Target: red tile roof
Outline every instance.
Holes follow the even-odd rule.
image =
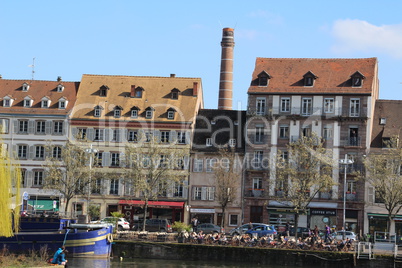
[[[74,105],[79,84],[79,82],[51,81],[35,80],[16,80],[0,79],[0,100],[7,96],[8,96],[14,100],[11,107],[3,107],[3,101],[0,102],[0,113],[23,114],[27,113],[44,114],[55,114],[64,115],[68,114]],[[68,102],[66,109],[58,109],[58,100],[62,97],[66,98]],[[23,99],[29,95],[33,100],[32,107],[23,107]],[[48,97],[51,102],[49,108],[41,108],[41,101],[43,97]],[[22,87],[23,83],[27,83],[29,87],[28,91],[22,91]],[[57,87],[60,83],[64,86],[64,90],[61,92],[57,92]]]
[[[296,93],[301,94],[321,94],[325,93],[334,94],[373,94],[373,90],[378,90],[377,79],[377,71],[378,67],[377,58],[345,59],[324,59],[302,58],[257,58],[251,84],[248,91],[249,94],[258,93],[269,93],[292,94]],[[352,87],[350,76],[358,71],[365,76],[362,87]],[[318,77],[315,81],[313,87],[304,87],[303,75],[310,71]],[[258,86],[258,75],[264,71],[270,75],[268,86]]]

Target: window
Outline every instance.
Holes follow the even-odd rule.
[[[26,91],[25,92],[29,90],[29,86],[30,87],[28,83],[23,83],[22,87],[22,91]]]
[[[56,159],[60,160],[62,157],[62,151],[61,147],[57,146],[53,148],[53,153],[52,155],[54,159]]]
[[[150,142],[153,136],[153,133],[149,131],[148,131],[146,132],[145,133],[145,142]]]
[[[141,87],[139,87],[135,89],[135,97],[138,98],[142,98],[142,94],[143,90]]]
[[[183,182],[175,182],[174,185],[174,197],[183,197],[184,191],[184,189]]]
[[[18,133],[27,133],[28,131],[28,120],[19,120],[18,123]]]
[[[312,99],[310,98],[303,98],[302,101],[302,115],[305,116],[311,115],[312,111]]]
[[[43,183],[43,178],[44,172],[41,170],[35,170],[34,172],[34,176],[33,185],[36,186],[41,186]]]
[[[352,79],[352,87],[361,87],[362,85],[362,77],[360,76],[353,76]]]
[[[311,126],[303,126],[301,131],[301,135],[305,137],[311,137]]]
[[[64,134],[63,133],[63,122],[61,121],[54,121],[54,130],[53,134],[58,135]]]
[[[0,133],[8,133],[9,131],[9,120],[7,119],[0,119]]]
[[[111,179],[110,182],[110,190],[109,194],[114,195],[118,195],[119,181],[119,179]]]
[[[43,99],[41,103],[41,107],[44,108],[48,108],[49,106],[49,100],[47,99]]]
[[[231,147],[235,147],[236,145],[236,139],[229,139],[229,146]]]
[[[114,113],[114,117],[116,118],[120,118],[121,116],[121,109],[119,108],[115,108]]]
[[[59,100],[59,109],[65,109],[66,107],[66,101],[64,100]]]
[[[40,145],[36,146],[35,147],[35,159],[38,160],[43,160],[45,155],[45,150],[44,146]]]
[[[96,106],[94,109],[94,117],[101,117],[101,111],[104,109],[100,106]]]
[[[288,151],[282,151],[281,153],[281,157],[286,163],[288,161],[288,157],[289,155]]]
[[[166,155],[160,155],[160,159],[159,166],[157,167],[164,169],[168,168],[169,161],[169,157]]]
[[[279,138],[284,139],[288,139],[289,137],[289,126],[287,125],[283,125],[279,127]]]
[[[19,160],[20,159],[27,159],[27,147],[28,149],[27,145],[18,145],[18,152],[17,152]]]
[[[255,132],[255,143],[262,143],[264,140],[264,127],[260,126],[257,126]]]
[[[178,132],[177,135],[177,140],[178,144],[184,144],[188,143],[186,141],[186,132]]]
[[[160,138],[161,143],[168,143],[169,141],[170,135],[170,131],[161,131],[161,140]]]
[[[331,140],[333,136],[333,134],[332,127],[330,126],[324,126],[323,131],[323,138],[326,140]]]
[[[120,164],[120,153],[111,153],[111,166],[114,167],[118,167]]]
[[[264,98],[257,98],[256,107],[256,114],[259,115],[265,115],[266,109],[266,99]]]
[[[203,170],[203,159],[194,159],[194,163],[193,170],[195,172],[202,172]]]
[[[356,181],[347,181],[347,193],[352,193],[352,194],[357,192],[357,188]]]
[[[253,178],[253,185],[252,189],[263,189],[262,184],[262,178],[260,177],[256,177],[258,178]]]
[[[7,96],[3,98],[3,107],[11,107],[13,100],[8,96]]]
[[[103,141],[104,139],[104,129],[95,129],[94,141]]]
[[[82,140],[86,139],[86,137],[87,129],[85,128],[78,128],[77,134],[77,138],[78,140]]]
[[[131,118],[138,118],[138,109],[132,109],[131,112]]]
[[[178,96],[180,91],[176,88],[175,88],[171,90],[171,99],[176,100],[178,99]]]
[[[112,141],[119,142],[120,140],[120,129],[113,129]]]
[[[353,117],[357,117],[359,116],[360,106],[360,99],[356,98],[352,98],[350,101],[350,116]]]
[[[44,134],[45,132],[45,121],[37,121],[36,124],[36,134]]]
[[[281,98],[280,111],[283,112],[290,112],[290,98]]]
[[[128,135],[127,140],[130,142],[138,142],[138,131],[136,130],[128,130]]]
[[[61,84],[60,83],[57,87],[57,92],[63,92],[64,88],[65,87]]]
[[[28,99],[24,99],[23,104],[24,107],[31,107],[31,99],[27,98]]]
[[[94,156],[94,166],[99,167],[103,166],[103,152],[96,152]]]
[[[217,159],[206,159],[206,172],[213,172],[213,169],[216,168]]]
[[[258,75],[258,86],[267,86],[270,78],[271,78],[269,74],[267,72],[263,71],[259,74]]]
[[[193,190],[193,200],[204,200],[213,201],[215,196],[214,197],[215,192],[215,188],[213,187],[194,187]]]
[[[102,179],[96,179],[93,184],[92,187],[92,193],[95,194],[101,194],[102,183]]]
[[[307,77],[305,77],[305,86],[313,86],[313,77],[309,76]]]
[[[263,155],[263,151],[261,150],[256,150],[258,151],[254,151],[254,160],[253,167],[256,168],[261,168],[262,166]]]
[[[169,111],[168,112],[167,118],[170,119],[174,119],[174,117],[175,111],[171,110]]]
[[[146,119],[151,119],[153,118],[153,114],[154,108],[150,107],[149,106],[146,110]]]
[[[26,186],[26,176],[27,172],[26,174],[26,169],[20,169],[21,171],[21,186],[24,187]]]
[[[99,92],[99,96],[105,97],[107,96],[107,92],[109,88],[107,86],[103,85],[102,87],[101,85]]]
[[[237,226],[239,222],[238,221],[238,215],[236,215],[230,214],[229,217],[229,225],[233,226]]]
[[[212,145],[212,139],[210,138],[206,138],[206,145],[207,147],[211,147]]]
[[[334,98],[325,98],[324,101],[324,113],[334,113]]]

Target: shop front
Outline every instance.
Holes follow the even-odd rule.
[[[146,218],[154,218],[167,219],[171,221],[172,223],[176,221],[183,221],[184,215],[184,202],[160,201],[148,201],[148,206]],[[145,202],[141,200],[120,200],[118,204],[121,206],[121,210],[124,215],[126,219],[133,223],[142,220],[144,215],[144,211],[143,209]]]
[[[215,215],[215,209],[196,208],[190,208],[190,219],[197,218],[199,223],[214,223]]]
[[[370,234],[374,234],[376,232],[388,232],[388,225],[389,221],[388,216],[387,214],[371,213],[367,213],[369,226],[369,232]],[[395,233],[399,236],[401,236],[402,234],[402,215],[394,215],[396,216],[392,216],[391,225],[391,233]]]

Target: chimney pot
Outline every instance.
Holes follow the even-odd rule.
[[[130,97],[132,98],[135,97],[135,85],[131,85]]]
[[[57,79],[58,82],[62,81],[62,77],[60,76],[58,76]]]
[[[197,96],[198,94],[198,82],[193,82],[193,96]]]
[[[172,78],[175,78],[176,76],[176,74],[170,74],[171,79]]]

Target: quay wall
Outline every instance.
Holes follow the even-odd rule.
[[[134,258],[146,258],[176,260],[190,260],[195,261],[199,260],[208,261],[219,261],[244,262],[249,264],[309,267],[334,268],[342,267],[343,268],[353,267],[364,268],[402,268],[402,262],[395,262],[393,256],[384,255],[378,256],[373,260],[363,260],[357,259],[355,254],[351,253],[320,251],[313,251],[282,249],[243,247],[220,246],[174,243],[135,241],[115,241],[112,248],[113,253],[113,257]]]

